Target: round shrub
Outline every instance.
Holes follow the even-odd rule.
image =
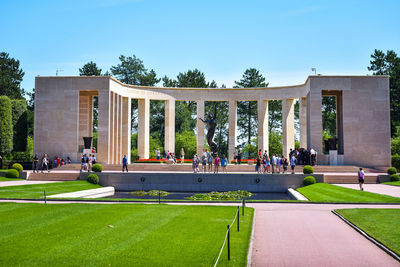
[[[19,178],[19,172],[15,169],[10,169],[6,171],[6,178]]]
[[[97,172],[102,172],[102,165],[98,164],[94,164],[92,167],[92,171]]]
[[[308,165],[306,165],[305,167],[304,165],[303,172],[305,174],[313,174],[314,172],[314,170],[312,166]]]
[[[89,174],[87,180],[88,182],[93,184],[97,184],[99,183],[99,179],[97,175],[95,174]]]
[[[397,173],[397,169],[395,167],[391,167],[387,169],[387,173],[390,175],[396,174]]]
[[[400,176],[396,174],[392,174],[390,177],[390,180],[393,182],[400,181]]]
[[[303,185],[306,186],[311,185],[316,183],[316,179],[312,176],[308,176],[304,178]]]
[[[12,169],[14,169],[18,171],[18,172],[22,172],[23,170],[23,169],[22,165],[18,163],[14,163],[11,168]]]

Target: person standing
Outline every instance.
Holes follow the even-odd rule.
[[[234,162],[236,166],[237,164],[237,154],[238,156],[237,150],[238,152],[237,147],[235,147],[234,154]]]
[[[35,173],[35,170],[38,174],[38,163],[39,159],[37,154],[35,154],[35,156],[33,158],[33,163],[32,170],[33,168],[33,173]]]
[[[161,157],[160,150],[158,147],[156,150],[156,156],[157,160],[160,160],[160,155]]]
[[[363,185],[365,180],[365,174],[362,168],[359,168],[358,175],[358,179],[361,192],[362,191],[364,191]]]
[[[202,167],[203,173],[206,173],[207,163],[207,157],[203,155],[201,159],[202,163]]]
[[[49,163],[48,160],[47,154],[45,154],[42,160],[42,174],[44,169],[45,171],[45,169],[49,172],[50,172],[48,166]]]
[[[220,162],[220,159],[217,153],[216,156],[214,160],[214,166],[215,164],[214,169],[214,174],[216,173],[218,174]]]
[[[197,160],[197,155],[194,155],[193,159],[192,160],[192,168],[194,173],[198,172],[197,171],[197,168],[196,163],[197,165],[197,161],[196,158]]]
[[[224,154],[221,159],[221,163],[222,171],[226,173],[227,173],[227,168],[228,160]]]
[[[290,173],[295,174],[296,158],[294,154],[293,153],[290,159],[290,163],[292,172]]]
[[[272,173],[275,173],[276,163],[276,158],[274,154],[273,153],[271,159]]]
[[[237,161],[240,166],[241,163],[242,152],[239,148],[238,150]]]
[[[283,156],[282,155],[282,160],[281,158],[283,169],[283,173],[286,173],[287,171],[288,164],[288,160]]]
[[[125,169],[127,173],[128,172],[127,159],[126,155],[124,155],[122,161],[122,166],[123,164],[122,168],[122,172],[124,172]]]
[[[184,148],[182,147],[180,152],[180,156],[181,164],[185,163],[184,162],[184,154],[185,156]]]
[[[256,162],[256,166],[255,169],[257,173],[261,173],[261,160],[260,156],[257,156]]]
[[[211,151],[208,155],[208,160],[207,158],[208,164],[208,170],[211,174],[212,170],[213,157]]]

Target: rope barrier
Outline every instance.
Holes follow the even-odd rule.
[[[238,209],[235,214],[235,217],[230,225],[228,230],[226,231],[225,238],[224,240],[221,248],[216,261],[214,265],[214,267],[216,267],[218,263],[224,247],[228,236],[228,233],[232,227],[232,226],[237,218],[238,214],[239,214]]]

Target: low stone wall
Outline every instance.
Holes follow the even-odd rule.
[[[27,173],[25,172],[20,172],[20,177],[18,178],[25,179],[26,179],[27,175]],[[6,177],[6,171],[0,171],[0,177]]]
[[[301,186],[305,177],[310,175],[300,174],[205,174],[183,173],[135,173],[107,172],[98,174],[101,186],[114,186],[116,191],[155,190],[159,190],[181,192],[199,192],[220,191],[243,190],[251,192],[287,192],[288,188],[297,188]],[[323,174],[313,174],[318,182],[324,182]],[[79,179],[87,179],[88,173],[82,173]]]

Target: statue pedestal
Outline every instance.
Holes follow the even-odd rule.
[[[92,154],[92,149],[83,149],[83,154],[90,155],[88,154]]]
[[[336,150],[329,150],[329,164],[332,166],[337,166],[338,164],[338,151]]]

